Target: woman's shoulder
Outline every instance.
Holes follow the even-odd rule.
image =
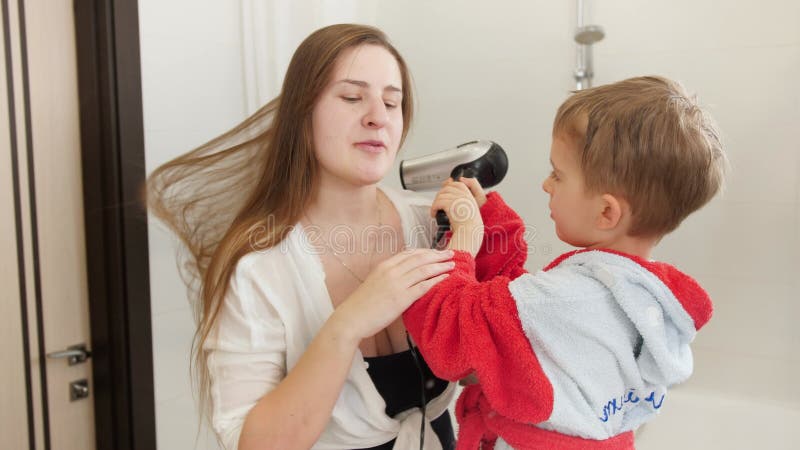
[[[269,248],[261,249],[253,247],[250,251],[240,258],[235,267],[234,276],[239,277],[256,277],[262,280],[277,280],[284,279],[291,274],[294,265],[288,263],[290,259],[296,259],[298,253],[303,249],[298,250],[297,234],[301,232],[297,227],[294,227],[281,242]],[[270,276],[265,277],[266,273]]]
[[[278,315],[285,316],[297,310],[301,293],[298,287],[308,283],[312,273],[318,270],[313,258],[305,254],[302,243],[298,243],[297,233],[302,231],[296,228],[280,243],[267,249],[253,249],[238,260],[231,275],[229,289],[230,301],[235,301],[259,305],[252,308],[266,308],[277,311]]]
[[[426,247],[430,247],[430,241],[436,230],[436,223],[430,214],[430,209],[432,201],[431,196],[412,191],[397,188],[381,186],[381,190],[387,195],[394,204],[404,226],[404,237],[406,245],[411,248]]]
[[[413,191],[387,186],[381,186],[381,189],[394,204],[397,209],[399,214],[405,218],[407,222],[415,225],[426,224],[431,220],[430,213],[430,209],[433,198],[429,195],[424,194]]]

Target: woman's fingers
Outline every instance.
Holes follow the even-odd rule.
[[[424,280],[412,286],[410,290],[412,299],[409,305],[415,301],[420,297],[424,295],[434,286],[448,277],[450,273],[444,273],[435,277]]]
[[[393,276],[402,277],[415,269],[423,266],[447,261],[452,259],[454,253],[450,250],[417,249],[410,253],[409,256],[403,259],[392,268]]]
[[[403,283],[412,286],[421,282],[451,271],[455,267],[455,263],[451,260],[450,261],[446,261],[421,265],[413,268],[404,274],[402,275],[407,282]]]
[[[450,259],[453,253],[448,250],[438,250],[423,248],[413,248],[400,251],[399,253],[379,263],[376,268],[382,268],[385,270],[390,270],[402,266],[415,258],[424,257],[431,258],[431,261]],[[403,273],[407,270],[402,269],[398,269],[398,272]]]
[[[357,325],[359,336],[370,336],[393,321],[410,305],[437,283],[446,278],[449,272],[455,266],[451,260],[454,253],[449,250],[413,249],[397,254],[378,265],[359,288],[344,302],[337,308],[340,314],[354,314],[361,318]]]

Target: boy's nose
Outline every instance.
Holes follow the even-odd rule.
[[[545,192],[549,194],[550,193],[549,186],[549,182],[550,178],[548,176],[542,183],[542,188]]]

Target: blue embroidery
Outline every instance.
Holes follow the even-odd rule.
[[[639,396],[636,395],[636,390],[632,388],[626,393],[618,398],[616,397],[608,401],[606,405],[603,408],[603,417],[598,418],[603,422],[607,422],[611,416],[615,415],[617,412],[622,411],[625,404],[636,404],[641,400]],[[659,409],[663,403],[665,395],[663,393],[658,401],[656,401],[655,396],[656,396],[655,391],[651,391],[649,395],[644,400],[651,403],[652,407],[655,409]]]
[[[649,401],[650,401],[654,409],[659,409],[661,406],[663,402],[665,394],[662,394],[657,405],[654,399],[655,395],[655,392],[651,392],[649,396],[644,400]]]

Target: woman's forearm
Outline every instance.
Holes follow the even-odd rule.
[[[280,384],[259,400],[247,415],[239,440],[238,450],[291,449],[309,449],[316,441],[328,422],[332,411],[351,366],[359,340],[347,326],[345,321],[338,320],[335,313],[325,324],[295,365]]]

